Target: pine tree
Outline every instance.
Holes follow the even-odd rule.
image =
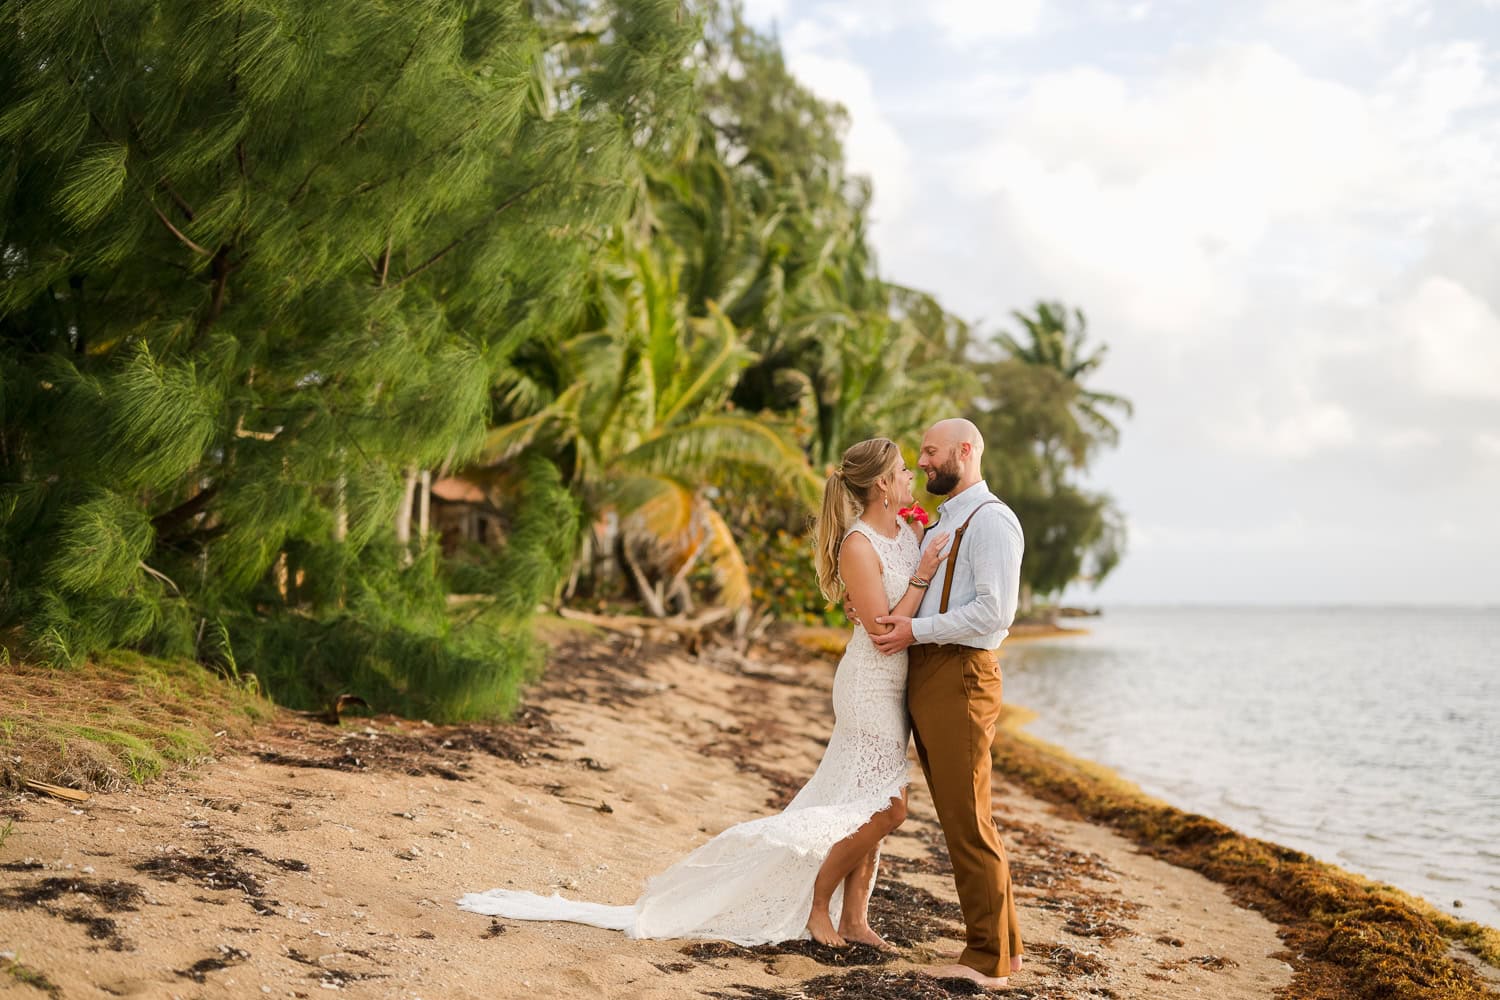
[[[0,10],[0,626],[15,627],[32,652],[63,664],[116,644],[209,659],[217,623],[228,623],[240,665],[285,677],[326,672],[325,687],[376,669],[389,679],[387,707],[485,713],[505,697],[464,701],[452,692],[485,671],[499,678],[517,651],[476,648],[447,621],[435,558],[406,562],[393,537],[405,472],[460,461],[483,444],[494,385],[520,344],[572,323],[593,252],[627,213],[641,186],[637,163],[644,150],[670,142],[691,84],[684,63],[697,29],[676,0],[533,4],[514,0],[423,0],[378,6],[355,0],[177,0],[156,4],[102,4],[89,0],[16,0]]]

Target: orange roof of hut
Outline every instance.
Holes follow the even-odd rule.
[[[448,477],[433,482],[431,488],[432,495],[439,499],[451,502],[482,503],[488,501],[485,492],[476,484],[471,481],[457,477]]]

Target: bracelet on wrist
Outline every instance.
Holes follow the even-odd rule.
[[[909,580],[910,585],[914,586],[920,589],[926,589],[930,584],[930,580],[925,580],[915,576],[911,576]]]

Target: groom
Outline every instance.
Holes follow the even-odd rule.
[[[915,617],[881,616],[875,620],[895,628],[872,639],[882,653],[893,654],[909,647],[907,700],[918,754],[948,846],[967,933],[966,947],[956,963],[924,970],[937,977],[963,976],[989,988],[1006,985],[1006,974],[1020,969],[1022,948],[1007,858],[991,817],[991,749],[1001,705],[1002,682],[996,652],[1016,613],[1023,542],[1022,528],[1012,511],[988,489],[981,476],[982,437],[973,422],[957,418],[938,422],[924,435],[918,466],[927,475],[927,492],[948,497],[939,507],[941,530],[952,536],[948,556],[932,578]]]

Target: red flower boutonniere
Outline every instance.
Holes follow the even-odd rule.
[[[930,525],[930,518],[924,508],[919,504],[915,504],[909,507],[903,508],[898,511],[898,516],[906,519],[910,522],[915,522],[925,527]]]

